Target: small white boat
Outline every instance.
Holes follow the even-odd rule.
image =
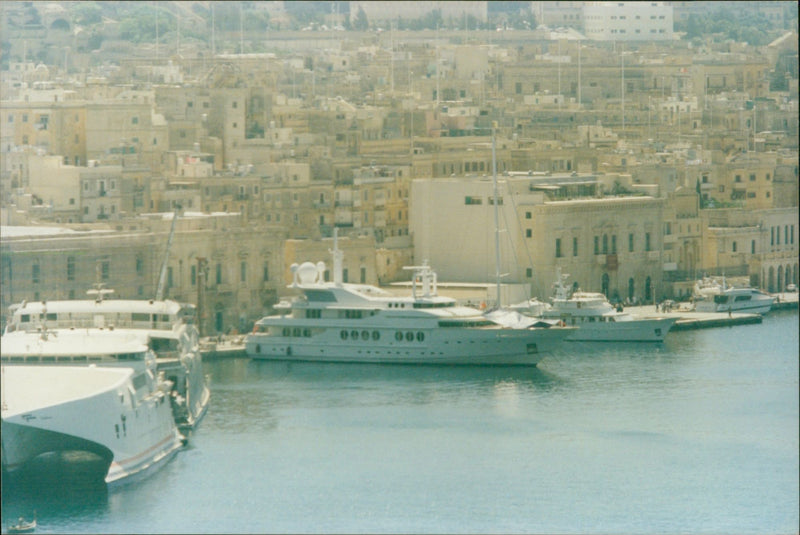
[[[7,529],[8,533],[30,533],[34,532],[37,526],[37,521],[35,515],[33,521],[26,521],[23,517],[19,517],[19,518],[16,524],[10,525]]]
[[[564,282],[569,275],[563,274],[558,269],[554,297],[551,304],[534,300],[511,307],[525,314],[549,320],[559,320],[566,325],[579,327],[574,333],[568,337],[568,341],[639,342],[662,342],[678,318],[663,316],[638,316],[624,311],[621,306],[614,307],[602,293],[576,291],[570,292]]]
[[[694,288],[693,296],[695,303],[695,311],[700,312],[739,312],[763,314],[770,311],[775,300],[774,297],[758,289],[744,286],[740,287],[729,286],[724,276],[721,283],[707,277],[697,281]]]

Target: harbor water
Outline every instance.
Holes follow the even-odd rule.
[[[147,479],[112,489],[59,482],[3,481],[3,529],[13,518],[38,516],[37,533],[754,533],[797,533],[800,528],[798,445],[798,314],[796,309],[771,313],[759,324],[670,333],[665,344],[570,344],[535,367],[490,368],[260,362],[242,358],[206,362],[213,379],[210,411],[186,447],[170,463]]]

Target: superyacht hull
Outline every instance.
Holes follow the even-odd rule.
[[[84,465],[107,484],[114,484],[147,474],[167,461],[182,447],[182,438],[174,424],[167,394],[157,390],[144,396],[137,395],[134,382],[134,369],[125,367],[100,367],[3,365],[2,458],[3,470],[9,472],[23,471],[40,457],[57,455],[64,459],[89,457],[93,461]]]
[[[309,336],[278,336],[261,333],[254,333],[247,336],[245,345],[248,356],[257,359],[300,361],[411,364],[484,365],[535,365],[547,354],[553,351],[573,329],[546,329],[524,330],[496,328],[486,329],[433,328],[397,329],[377,329],[361,326],[358,330],[347,325],[310,334],[318,328],[308,328]]]

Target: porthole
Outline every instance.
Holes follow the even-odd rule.
[[[409,331],[410,332],[407,332],[405,336],[407,341],[411,343],[414,339],[414,333]]]
[[[348,332],[346,330],[342,330],[340,333],[341,339],[343,340],[347,340],[348,336]]]
[[[376,330],[372,332],[372,339],[376,341],[380,339],[380,332]]]
[[[399,332],[399,331],[395,333],[395,337],[397,341],[401,341],[403,340],[403,336],[402,332]]]
[[[350,334],[351,338],[354,340],[358,340],[359,336],[359,334],[357,330],[352,330]]]
[[[298,337],[300,336],[301,332],[299,327],[297,327],[293,329],[293,336]]]
[[[365,330],[364,329],[361,333],[361,339],[364,340],[369,340],[370,336],[370,335],[369,331]]]
[[[425,337],[423,332],[417,332],[416,337],[417,341],[419,342],[423,342]]]

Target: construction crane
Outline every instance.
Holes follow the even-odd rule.
[[[179,213],[180,209],[180,205],[176,205],[173,215],[171,226],[162,264],[156,293],[155,300],[162,300],[165,286],[169,255]]]

